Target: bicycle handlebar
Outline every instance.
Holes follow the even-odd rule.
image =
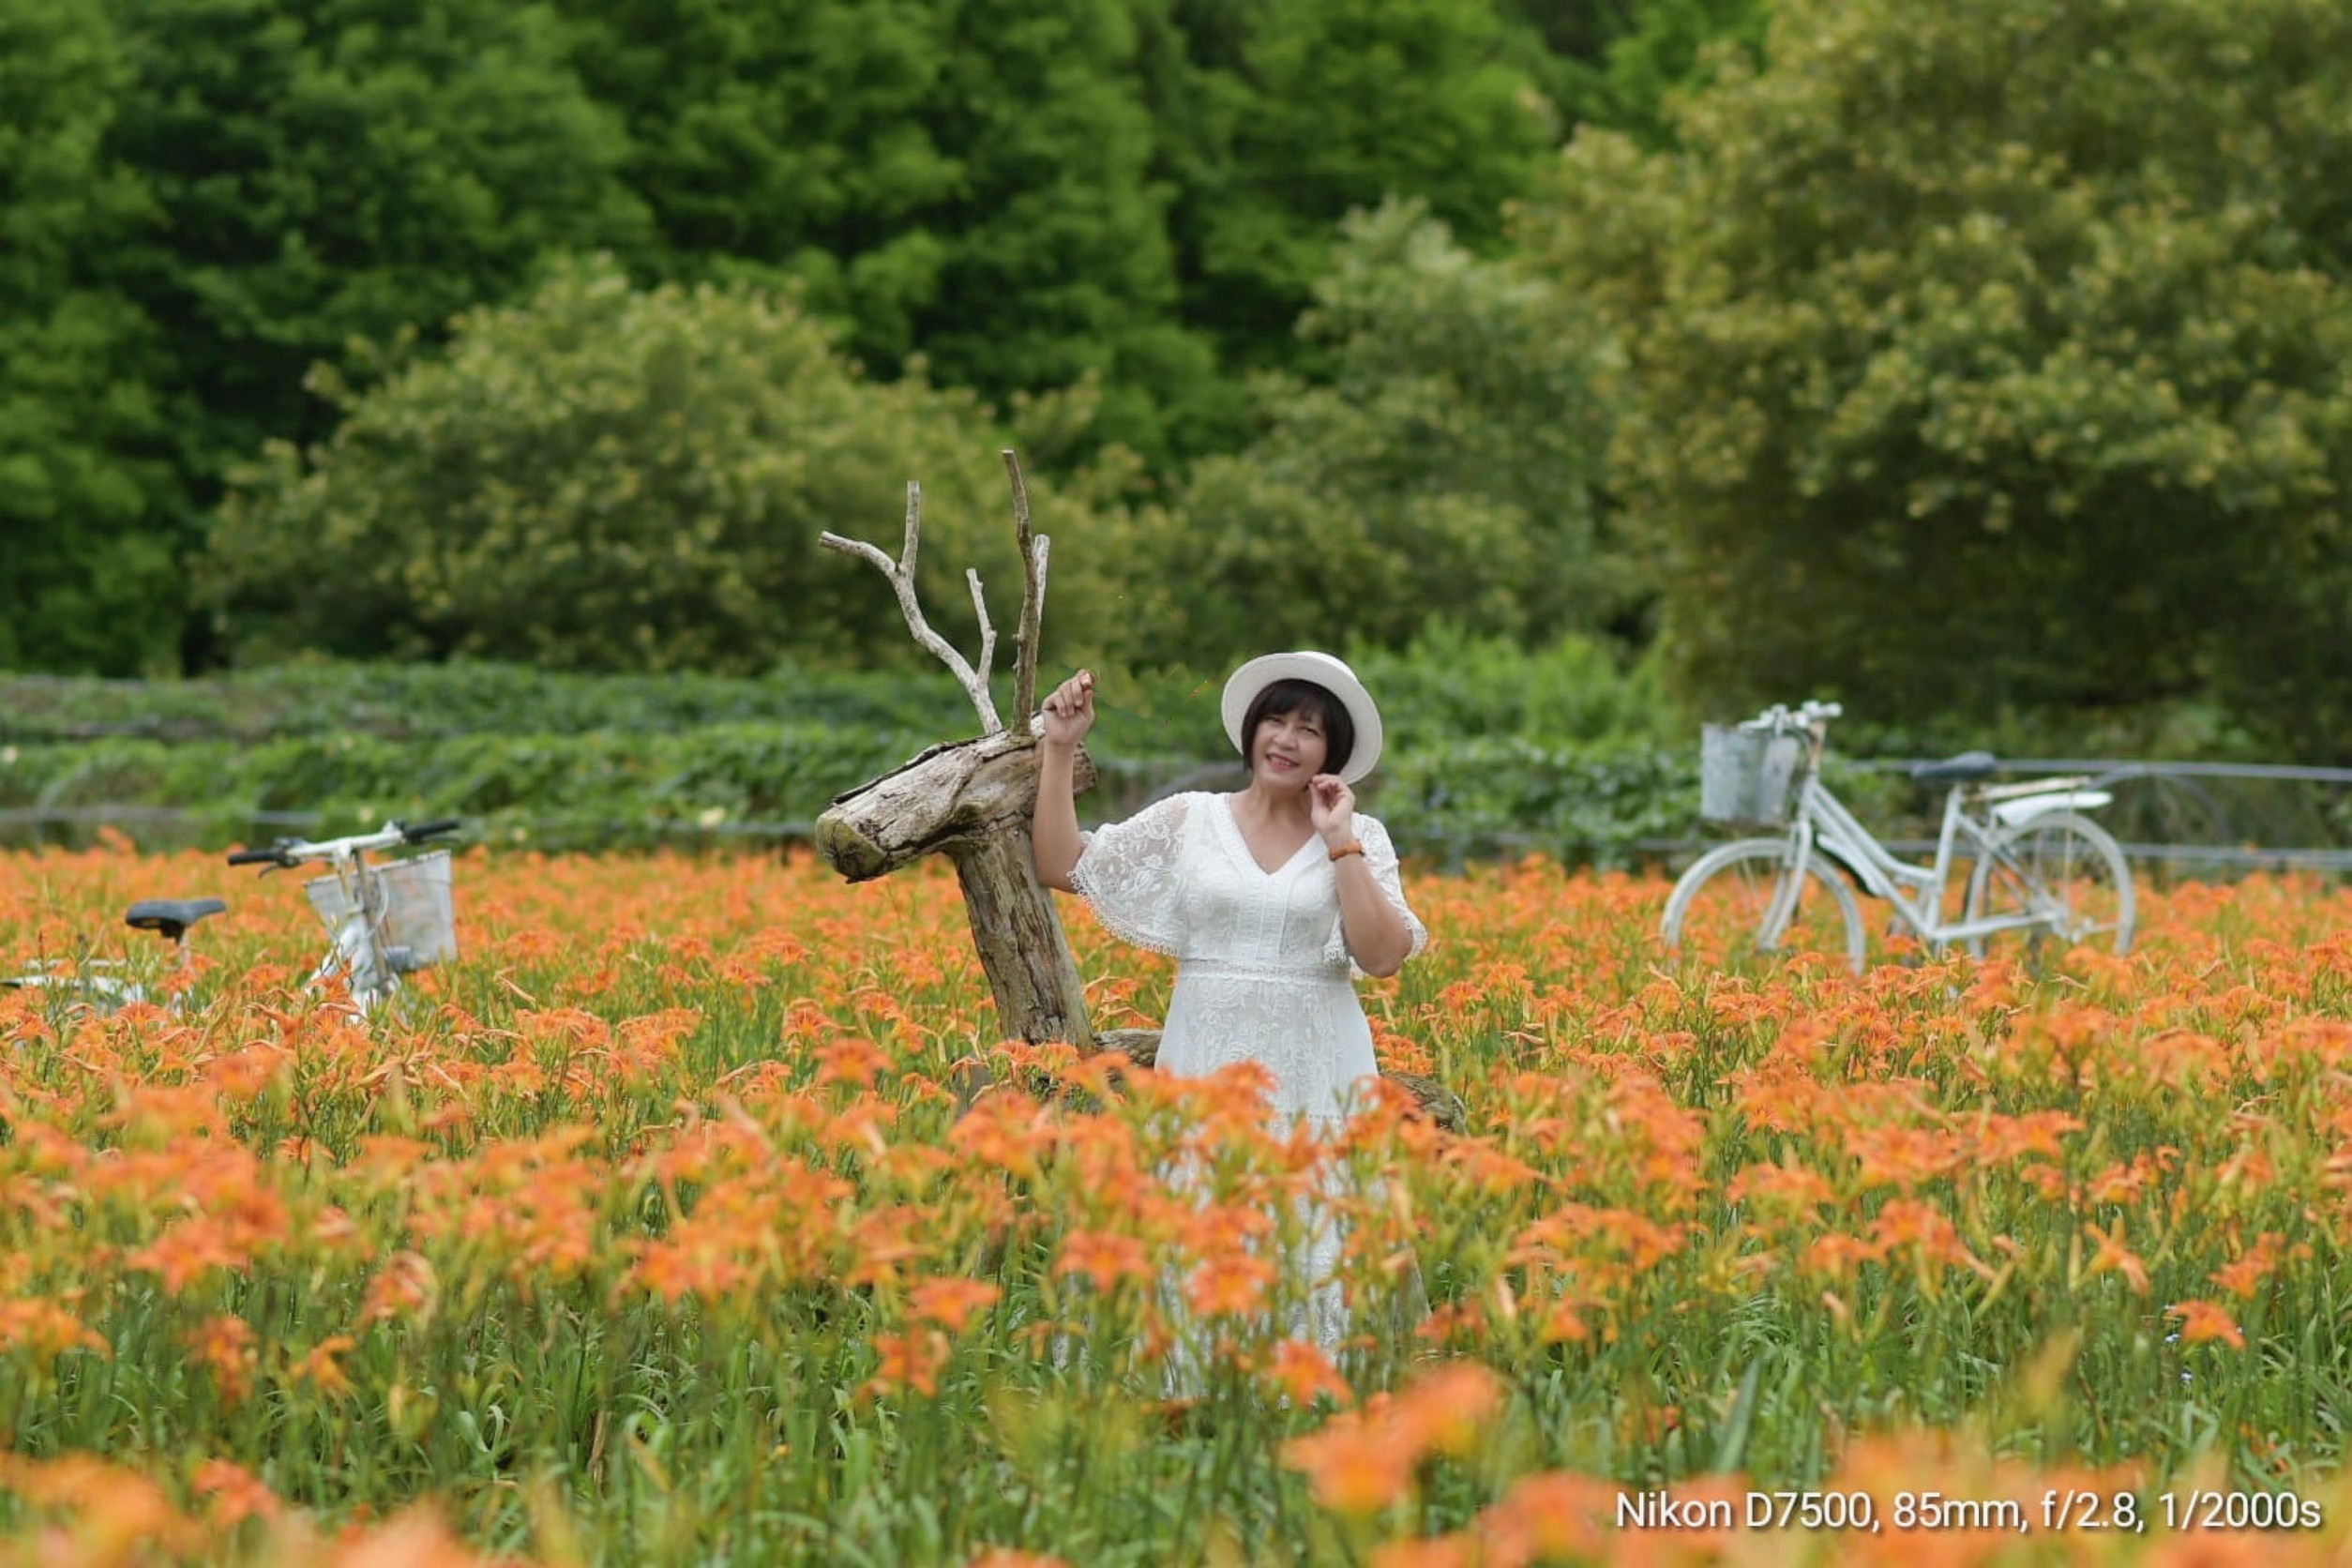
[[[323,841],[280,839],[271,849],[233,852],[227,859],[230,865],[266,864],[288,868],[307,861],[335,860],[352,854],[384,851],[458,832],[461,826],[460,819],[444,818],[411,825],[390,821],[378,832]]]
[[[1836,702],[1825,702],[1808,700],[1793,711],[1784,704],[1774,704],[1742,727],[1772,730],[1809,729],[1818,723],[1842,716],[1842,705]]]

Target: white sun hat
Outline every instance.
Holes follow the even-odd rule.
[[[1339,699],[1351,719],[1355,732],[1352,752],[1339,777],[1351,784],[1368,774],[1377,763],[1382,746],[1382,730],[1378,709],[1363,685],[1347,664],[1330,654],[1305,650],[1266,655],[1248,660],[1232,673],[1222,691],[1221,711],[1225,728],[1237,751],[1248,755],[1241,729],[1252,701],[1269,686],[1287,679],[1304,680],[1325,687]]]

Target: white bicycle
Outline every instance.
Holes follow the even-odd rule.
[[[344,978],[353,1002],[363,1015],[370,1013],[400,988],[402,975],[457,957],[451,860],[446,849],[379,865],[367,856],[457,833],[461,824],[454,818],[414,824],[390,822],[375,833],[321,841],[284,838],[266,849],[237,851],[227,856],[231,865],[262,865],[270,869],[323,864],[329,873],[305,882],[307,897],[333,939],[308,984],[315,987],[339,974]]]
[[[0,976],[0,989],[38,990],[79,1003],[101,1014],[112,1014],[124,1007],[148,1000],[149,985],[140,977],[145,966],[84,956],[78,963],[48,958],[15,975]],[[124,922],[132,928],[154,931],[173,946],[173,975],[188,967],[189,957],[185,935],[194,925],[227,909],[219,898],[141,900],[128,907]],[[175,1005],[179,988],[168,985],[163,988],[171,1004]]]
[[[1911,770],[1915,781],[1950,786],[1934,863],[1923,867],[1896,859],[1821,783],[1817,773],[1828,720],[1841,715],[1838,704],[1808,701],[1793,712],[1780,705],[1740,726],[1706,726],[1702,738],[1702,816],[1712,822],[1780,827],[1778,835],[1726,842],[1699,857],[1676,882],[1666,906],[1662,931],[1669,952],[1692,949],[1719,960],[1802,950],[1839,954],[1856,974],[1864,965],[1866,935],[1855,885],[1891,905],[1895,922],[1932,950],[1955,942],[1976,954],[2036,955],[2046,942],[2128,952],[2136,901],[2128,865],[2113,836],[2084,815],[2112,799],[2081,777],[2058,777],[1998,786],[1983,783],[1998,767],[1992,754],[1975,751]],[[1961,857],[1971,861],[1959,919],[1944,918],[1952,879]]]
[[[354,1003],[364,1016],[400,989],[401,975],[457,957],[451,864],[445,849],[383,865],[369,862],[368,855],[458,833],[460,820],[445,819],[415,824],[389,822],[376,833],[324,841],[283,838],[268,849],[237,851],[227,856],[230,865],[261,865],[271,870],[318,863],[329,872],[306,883],[307,897],[331,935],[330,946],[306,984],[315,989],[338,973],[344,977]],[[76,963],[52,958],[12,976],[0,977],[0,988],[32,989],[103,1016],[149,999],[151,985],[141,978],[147,966],[86,957]],[[125,924],[162,935],[175,948],[174,973],[188,965],[188,930],[228,907],[219,898],[143,900],[128,907]],[[182,988],[166,985],[161,1004],[178,1010]]]

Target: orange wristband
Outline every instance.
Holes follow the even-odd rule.
[[[1329,851],[1329,861],[1335,862],[1349,855],[1363,855],[1364,852],[1362,843],[1352,839]]]

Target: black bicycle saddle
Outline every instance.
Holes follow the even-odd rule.
[[[180,941],[187,929],[206,917],[226,911],[226,903],[218,897],[182,900],[157,899],[135,902],[126,913],[126,924],[134,928],[156,931],[173,942]]]

